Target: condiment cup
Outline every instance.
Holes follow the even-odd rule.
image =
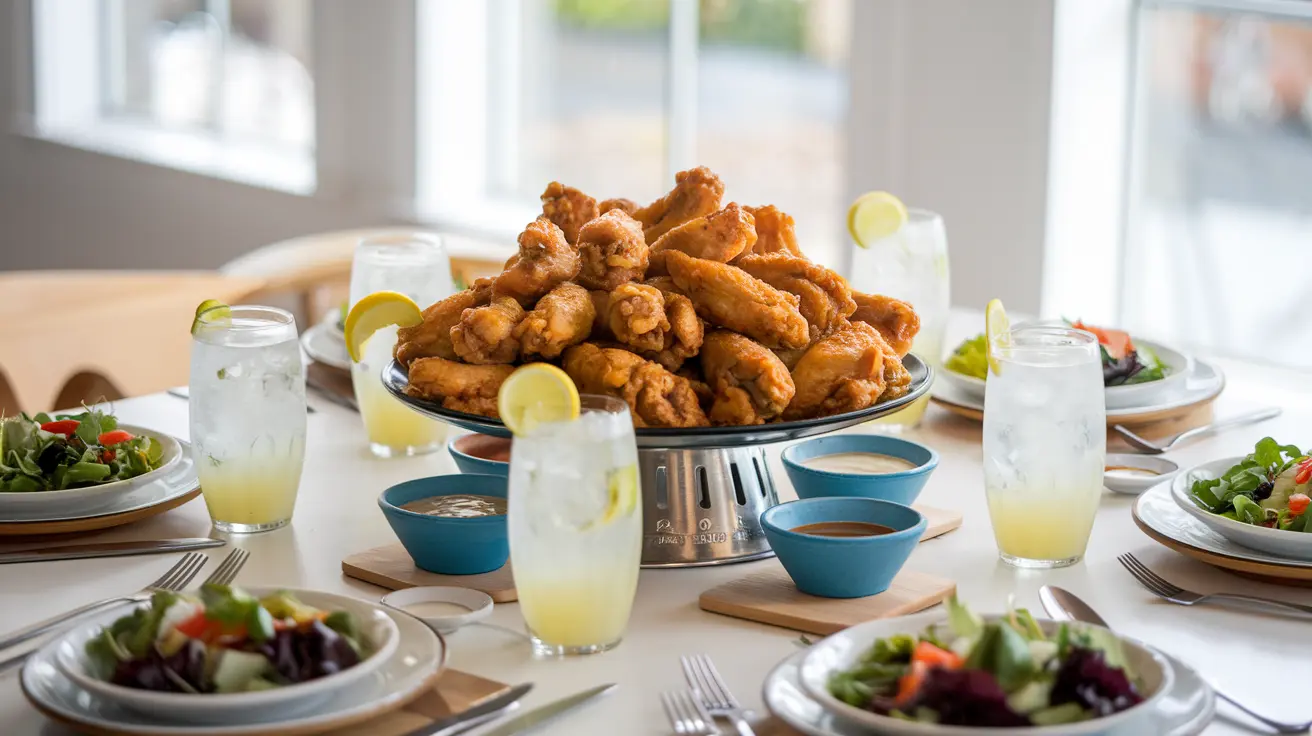
[[[1104,486],[1115,492],[1130,495],[1138,495],[1175,475],[1180,468],[1176,463],[1161,457],[1141,454],[1108,454],[1105,458],[1105,468],[1133,468],[1148,471],[1154,474],[1133,474],[1123,471],[1104,470]]]
[[[861,498],[816,498],[785,503],[770,508],[761,515],[760,520],[767,538],[779,559],[799,590],[815,596],[834,598],[854,598],[874,595],[887,590],[928,527],[925,517],[910,507],[886,501]],[[891,527],[895,532],[875,536],[855,537],[830,537],[794,532],[794,528],[810,524],[837,521],[873,523]]]
[[[511,443],[510,439],[474,433],[452,437],[447,444],[447,450],[462,473],[499,475],[508,478],[509,461],[489,459],[486,455],[493,451],[504,447],[508,453]]]
[[[507,498],[507,480],[504,476],[476,474],[453,474],[415,479],[389,488],[380,495],[378,504],[394,532],[419,568],[439,574],[461,575],[487,573],[502,567],[509,557],[506,515],[470,518],[441,517],[417,513],[401,508],[404,504],[424,498],[457,494],[481,495]]]
[[[827,497],[857,497],[888,501],[909,506],[915,501],[938,463],[938,453],[926,446],[903,438],[872,434],[841,434],[801,442],[785,449],[782,454],[782,461],[798,497],[804,499]],[[904,459],[917,467],[900,472],[880,474],[863,474],[835,472],[808,467],[804,463],[810,459],[841,453],[875,453]]]
[[[485,619],[493,612],[494,600],[484,592],[467,588],[447,586],[422,586],[396,591],[385,596],[380,601],[383,605],[419,619],[440,634],[450,634],[462,627]],[[442,615],[432,615],[410,609],[424,603],[448,603],[466,609],[465,613]]]

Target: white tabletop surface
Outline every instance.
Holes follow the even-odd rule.
[[[1114,559],[1128,551],[1182,587],[1204,592],[1225,590],[1312,603],[1312,590],[1254,583],[1196,562],[1155,544],[1136,528],[1130,516],[1131,497],[1105,493],[1084,563],[1052,572],[1019,571],[998,561],[983,495],[979,425],[931,407],[922,426],[907,436],[936,448],[942,459],[920,499],[925,503],[963,511],[963,528],[919,547],[907,568],[954,578],[961,596],[979,610],[1001,610],[1012,595],[1018,604],[1040,610],[1036,589],[1046,582],[1066,587],[1089,601],[1114,627],[1180,657],[1237,698],[1272,717],[1288,720],[1312,719],[1312,700],[1307,694],[1312,655],[1312,622],[1212,606],[1187,608],[1159,602],[1137,585]],[[486,627],[464,630],[450,637],[453,667],[509,683],[534,682],[525,704],[532,707],[607,681],[621,685],[615,693],[539,731],[574,736],[670,734],[657,699],[658,691],[684,688],[677,657],[683,653],[708,653],[746,706],[759,710],[762,679],[777,661],[793,652],[798,633],[701,611],[696,602],[701,591],[750,572],[761,562],[712,568],[643,571],[626,639],[615,651],[585,658],[534,661],[525,641]],[[388,486],[415,477],[458,472],[445,452],[417,458],[382,460],[368,455],[359,416],[312,396],[305,467],[293,523],[287,529],[232,540],[253,554],[238,583],[316,588],[376,599],[385,591],[341,575],[343,556],[395,540],[375,502]],[[94,600],[136,590],[171,565],[177,555],[0,566],[0,632],[8,631]],[[1184,467],[1218,457],[1247,453],[1258,438],[1270,434],[1285,442],[1312,444],[1312,395],[1305,375],[1222,361],[1230,383],[1217,405],[1218,417],[1273,404],[1286,407],[1279,419],[1238,429],[1175,451],[1169,456]],[[207,536],[210,523],[200,499],[152,520],[95,536],[104,540]],[[187,402],[162,394],[118,402],[114,409],[122,421],[188,436]],[[67,733],[25,703],[15,674],[0,676],[0,732],[12,736]],[[1250,733],[1225,704],[1207,734]],[[523,624],[516,604],[498,605],[490,621],[521,630]],[[795,497],[773,447],[774,476],[784,500]],[[211,571],[227,549],[209,550]]]

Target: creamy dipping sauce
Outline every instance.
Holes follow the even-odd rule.
[[[1129,466],[1106,466],[1104,473],[1130,477],[1155,477],[1161,474],[1151,469]]]
[[[847,452],[814,457],[803,461],[802,465],[809,468],[829,472],[851,474],[885,474],[901,472],[918,468],[916,464],[902,458],[877,453],[859,452]]]
[[[443,601],[422,601],[408,604],[402,607],[406,611],[415,616],[423,618],[437,618],[464,615],[470,613],[470,609],[456,603]]]
[[[506,515],[508,506],[506,499],[492,496],[465,494],[454,494],[419,499],[402,505],[401,508],[415,513],[448,518],[472,518],[501,515]]]
[[[834,521],[832,522],[821,522],[804,525],[793,528],[789,531],[797,533],[818,536],[848,538],[874,536],[895,533],[894,529],[889,526],[866,522]]]

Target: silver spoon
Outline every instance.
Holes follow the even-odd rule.
[[[1119,423],[1112,428],[1131,445],[1147,454],[1161,454],[1173,449],[1176,445],[1189,440],[1212,435],[1231,428],[1259,422],[1279,416],[1282,412],[1281,408],[1273,407],[1239,415],[1207,425],[1188,430],[1177,435],[1161,446],[1141,437]]]

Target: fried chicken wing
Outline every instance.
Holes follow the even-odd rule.
[[[409,384],[405,392],[412,396],[441,402],[444,408],[492,417],[498,416],[497,403],[497,394],[502,383],[515,369],[508,365],[471,365],[434,357],[418,358],[409,365]]]
[[[806,348],[796,349],[781,349],[777,348],[771,350],[788,368],[791,372],[795,367],[807,350]]]
[[[626,282],[610,292],[607,310],[607,323],[611,333],[617,340],[639,351],[655,351],[663,348],[666,334],[670,329],[670,324],[665,312],[665,301],[663,293],[656,287]]]
[[[801,257],[778,252],[765,255],[750,255],[739,258],[734,264],[751,275],[778,289],[796,295],[799,300],[799,310],[808,323],[811,342],[816,341],[844,324],[857,307],[847,281],[835,272]]]
[[[588,289],[611,290],[625,283],[642,279],[647,270],[649,261],[649,247],[644,238],[641,224],[625,212],[613,209],[583,225],[579,232],[577,244],[581,263],[576,282]]]
[[[703,165],[692,169],[676,173],[676,186],[662,198],[631,214],[644,225],[646,241],[650,244],[665,233],[686,222],[718,210],[724,191],[724,185],[717,175]]]
[[[696,355],[702,344],[704,326],[691,301],[681,294],[663,291],[652,285],[631,283],[622,285],[613,292],[593,291],[589,293],[598,314],[593,326],[592,337],[594,342],[614,342],[609,347],[616,347],[638,353],[670,370],[677,370],[686,359]]]
[[[783,252],[800,257],[805,257],[798,244],[795,231],[795,224],[793,218],[773,205],[767,205],[758,207],[745,207],[747,211],[753,215],[757,237],[753,247],[746,250],[743,254],[765,254],[777,252]]]
[[[523,306],[528,306],[561,283],[573,279],[579,271],[580,260],[577,248],[568,243],[562,230],[545,216],[540,216],[523,231],[518,238],[519,252],[508,261],[504,271],[493,280],[493,292],[495,296],[505,296],[515,298]]]
[[[433,304],[424,310],[422,323],[411,327],[403,327],[398,330],[394,356],[400,362],[407,365],[416,358],[437,357],[453,360],[458,357],[452,345],[450,331],[459,321],[465,310],[486,305],[490,302],[492,280],[479,278],[470,288],[452,295]]]
[[[875,327],[900,357],[905,356],[911,349],[913,341],[920,328],[920,317],[909,303],[891,297],[875,294],[869,295],[853,291],[852,296],[857,306],[856,310],[851,316],[851,320],[863,322]]]
[[[546,358],[557,358],[565,348],[584,341],[591,333],[596,312],[591,296],[587,290],[575,284],[567,282],[558,286],[538,301],[533,310],[529,311],[514,331],[514,338],[520,342],[520,356],[525,359],[535,356]]]
[[[716,330],[706,336],[700,354],[703,375],[716,396],[708,417],[716,425],[747,425],[760,424],[782,414],[795,395],[795,385],[787,367],[772,351],[743,336],[726,330]]]
[[[514,362],[520,356],[520,343],[516,336],[516,328],[524,320],[526,313],[515,299],[503,296],[494,298],[489,305],[464,310],[458,323],[451,329],[450,336],[455,353],[463,361],[473,364],[506,364]]]
[[[602,215],[613,210],[620,210],[632,216],[640,209],[640,206],[632,200],[625,198],[613,198],[602,201],[598,206],[598,210]]]
[[[624,350],[600,347],[591,343],[585,343],[568,348],[564,353],[563,368],[575,382],[581,392],[605,394],[621,398],[629,404],[635,425],[639,427],[686,427],[705,426],[709,423],[688,380],[634,354]]]
[[[580,230],[584,224],[597,217],[599,213],[596,200],[575,188],[566,186],[553,180],[547,187],[541,196],[543,214],[561,229],[567,242],[573,244],[577,242]]]
[[[696,312],[695,307],[690,299],[683,295],[671,292],[663,292],[665,299],[665,309],[670,328],[666,333],[663,349],[645,355],[670,370],[677,370],[688,359],[697,355],[703,344],[706,326]]]
[[[690,298],[700,316],[715,324],[743,334],[768,347],[802,348],[811,343],[807,323],[798,308],[798,297],[781,291],[733,266],[689,256],[679,251],[668,251],[665,262],[677,287]]]
[[[884,364],[886,344],[872,326],[857,322],[847,325],[814,344],[801,358],[792,372],[797,392],[783,415],[785,420],[796,420],[860,410],[876,404],[885,389]]]
[[[750,250],[758,240],[752,215],[735,203],[731,203],[724,208],[705,216],[691,220],[669,231],[656,240],[651,246],[652,266],[664,258],[660,254],[668,250],[678,250],[694,257],[727,263],[745,251]],[[656,273],[665,273],[663,266]]]

